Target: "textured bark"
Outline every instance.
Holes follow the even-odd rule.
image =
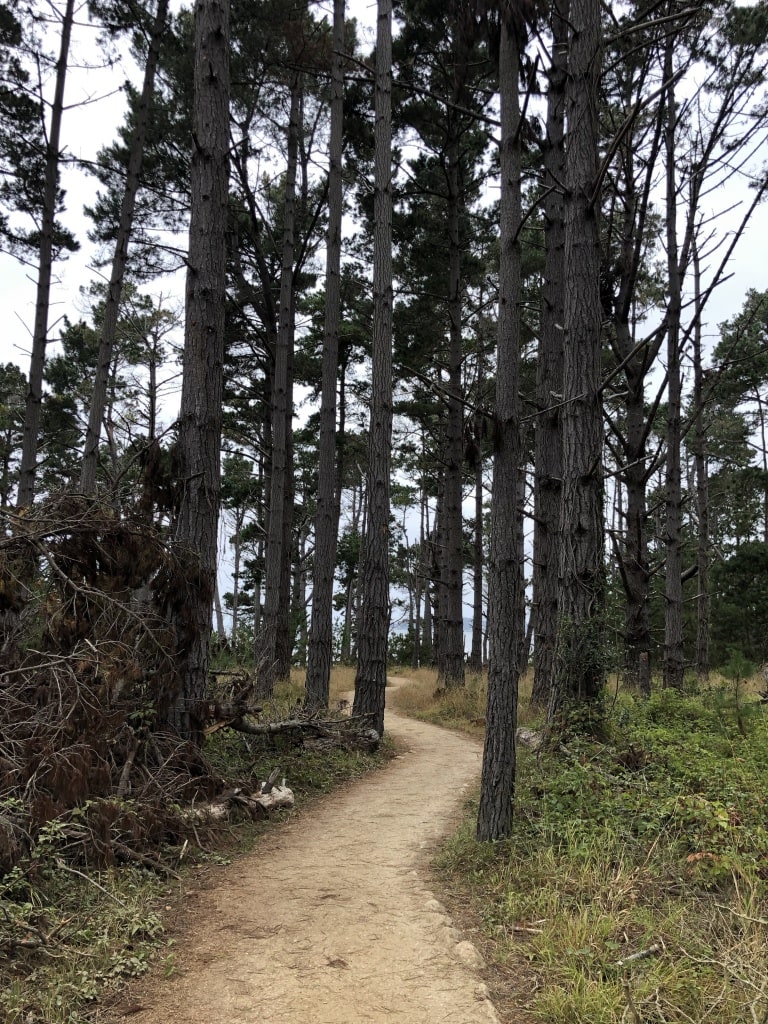
[[[218,644],[222,649],[228,646],[222,606],[220,594],[217,582],[214,582],[214,611],[216,624],[216,628],[218,636]]]
[[[704,411],[705,398],[703,384],[701,301],[701,270],[698,249],[694,243],[693,250],[694,280],[694,298],[696,309],[696,320],[693,333],[694,387],[692,399],[694,419],[692,446],[695,462],[696,484],[696,507],[698,523],[696,556],[697,570],[697,623],[695,657],[697,676],[703,680],[708,680],[710,671],[709,650],[710,613],[709,573],[710,557],[710,534],[708,500],[709,496],[708,465]]]
[[[534,650],[534,676],[531,703],[537,706],[546,706],[555,670],[558,612],[558,546],[561,491],[561,440],[560,411],[562,391],[564,300],[564,200],[561,184],[565,181],[564,118],[567,69],[567,30],[568,0],[560,0],[554,6],[552,17],[552,57],[547,98],[547,117],[544,150],[545,187],[552,189],[544,201],[544,235],[545,257],[540,336],[537,360],[536,396],[538,413],[535,436],[534,523],[532,596],[535,635]]]
[[[307,575],[306,568],[308,529],[305,523],[297,530],[296,552],[292,567],[293,571],[291,602],[291,618],[296,624],[296,643],[298,664],[306,667],[308,644],[307,591]]]
[[[296,190],[301,89],[300,77],[297,73],[291,84],[290,109],[287,137],[287,164],[285,184],[278,329],[275,348],[271,409],[272,431],[269,515],[267,529],[265,578],[264,626],[259,660],[257,692],[260,698],[272,695],[275,682],[284,675],[285,670],[279,647],[282,613],[287,609],[285,588],[284,563],[290,559],[290,544],[286,529],[286,497],[291,487],[289,462],[291,403],[290,363],[293,338],[293,296]]]
[[[210,633],[216,572],[220,483],[226,251],[225,237],[228,191],[229,109],[229,0],[198,0],[195,10],[195,51],[193,132],[193,148],[190,187],[191,205],[186,300],[184,367],[179,417],[180,508],[175,529],[175,544],[189,572],[186,588],[168,596],[170,616],[178,637],[177,661],[180,684],[160,709],[161,723],[183,738],[202,743],[202,726],[196,708],[206,695]]]
[[[428,602],[428,592],[426,576],[426,539],[428,527],[428,516],[427,495],[422,481],[420,497],[419,538],[418,554],[416,563],[415,614],[411,665],[415,669],[420,667],[422,660],[422,634],[423,630],[422,601],[426,610]]]
[[[132,232],[136,198],[139,190],[145,143],[152,110],[157,66],[168,13],[168,0],[159,0],[151,34],[141,96],[138,104],[135,129],[130,143],[124,191],[121,206],[107,296],[104,311],[94,384],[85,439],[80,488],[86,494],[95,493],[100,435],[107,395],[107,389],[117,328],[120,303],[128,256],[128,249]]]
[[[502,20],[499,59],[499,78],[501,129],[500,152],[501,186],[499,294],[496,417],[498,439],[494,459],[488,575],[489,597],[488,617],[489,661],[486,725],[477,834],[479,840],[496,840],[510,835],[514,813],[516,758],[515,742],[522,622],[523,554],[519,546],[520,469],[521,455],[519,411],[520,289],[521,160],[519,134],[520,111],[518,85],[519,55],[515,37],[506,22]]]
[[[446,547],[444,504],[445,498],[445,474],[441,471],[439,475],[434,524],[432,552],[433,624],[434,633],[433,644],[434,663],[437,667],[439,676],[444,669],[447,615],[446,604],[446,588],[442,585],[443,565]]]
[[[569,78],[566,96],[568,133],[566,172],[564,341],[562,434],[563,445],[559,572],[560,594],[557,666],[548,706],[548,720],[552,722],[570,703],[592,703],[600,697],[604,680],[604,643],[602,624],[604,591],[603,538],[603,515],[601,367],[600,243],[598,225],[599,197],[596,193],[598,158],[598,103],[601,56],[600,0],[572,0],[570,14]]]
[[[343,202],[342,187],[343,108],[344,90],[343,67],[345,0],[334,0],[331,120],[329,149],[328,224],[326,244],[326,288],[321,393],[318,482],[311,625],[306,682],[306,700],[309,707],[327,707],[332,659],[333,589],[337,543],[338,521],[336,446],[336,418],[340,306],[340,269]]]
[[[432,533],[435,524],[430,525],[429,516],[429,506],[425,495],[425,528],[423,544],[424,603],[420,645],[421,664],[430,665],[434,664],[434,621],[433,607],[434,547]]]
[[[681,421],[680,319],[682,302],[677,233],[677,179],[675,163],[675,151],[677,108],[673,79],[673,53],[674,41],[670,39],[665,48],[664,76],[667,83],[666,98],[665,154],[666,164],[666,224],[667,264],[669,295],[667,315],[667,360],[668,394],[666,434],[667,447],[665,475],[665,536],[666,558],[665,597],[665,633],[663,667],[664,687],[682,688],[684,678],[682,550]]]
[[[463,440],[462,370],[463,360],[462,325],[462,290],[460,220],[462,205],[459,165],[459,140],[455,138],[448,143],[447,186],[448,190],[449,277],[448,290],[449,340],[447,412],[444,453],[445,468],[441,522],[440,597],[439,602],[442,626],[438,665],[438,682],[448,689],[464,685],[463,586],[463,518],[462,514]]]
[[[484,614],[483,588],[484,558],[483,542],[484,538],[483,515],[483,467],[482,460],[479,456],[475,470],[475,496],[473,554],[473,612],[471,648],[469,666],[475,672],[481,671],[483,666],[482,655]]]
[[[56,210],[59,185],[60,138],[74,7],[74,0],[67,0],[62,20],[59,57],[56,66],[55,88],[47,139],[43,204],[40,214],[40,236],[34,325],[23,431],[22,450],[17,498],[17,505],[23,508],[32,504],[34,498],[38,443],[40,429],[43,379],[47,340]]]
[[[388,640],[391,608],[389,589],[389,534],[392,407],[392,161],[391,146],[392,124],[391,112],[392,70],[392,0],[378,0],[375,77],[374,236],[372,382],[366,505],[368,510],[362,573],[363,585],[358,634],[358,660],[355,682],[354,715],[370,714],[379,736],[383,734]]]
[[[638,686],[642,693],[650,693],[650,660],[651,640],[649,614],[649,594],[650,574],[647,539],[646,487],[648,478],[647,453],[647,435],[644,402],[644,369],[634,364],[627,366],[625,373],[627,396],[625,400],[625,446],[626,468],[623,474],[626,487],[626,523],[620,555],[620,572],[625,595],[624,650],[625,679],[628,684]]]

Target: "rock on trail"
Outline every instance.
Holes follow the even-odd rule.
[[[175,977],[146,979],[133,990],[124,1012],[132,1024],[279,1024],[487,1024],[498,1020],[477,972],[483,964],[474,946],[465,940],[427,886],[427,857],[435,842],[450,829],[466,795],[480,774],[481,748],[473,739],[387,712],[387,729],[404,752],[382,771],[371,774],[265,838],[251,855],[238,861],[224,873],[216,888],[204,893],[189,930],[177,948]]]

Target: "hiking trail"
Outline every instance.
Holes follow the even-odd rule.
[[[215,887],[187,894],[196,902],[176,946],[174,975],[165,979],[157,972],[133,984],[102,1020],[130,1020],[131,1024],[433,1024],[488,1024],[499,1021],[479,973],[483,965],[478,951],[458,931],[429,888],[428,861],[437,841],[449,831],[480,774],[481,746],[472,738],[386,711],[386,727],[401,751],[385,769],[373,772],[266,835],[251,854],[237,860],[221,874]],[[388,693],[407,679],[389,677]]]

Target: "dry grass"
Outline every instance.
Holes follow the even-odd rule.
[[[467,673],[465,686],[447,690],[439,688],[436,668],[422,668],[415,670],[407,668],[391,670],[390,675],[408,679],[408,683],[393,691],[387,698],[388,704],[403,714],[479,736],[484,732],[487,695],[487,673]],[[518,718],[521,725],[528,724],[535,719],[537,713],[530,708],[532,672],[528,671],[520,681]]]

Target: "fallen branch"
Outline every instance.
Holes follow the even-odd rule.
[[[258,736],[294,735],[303,738],[312,737],[333,740],[340,743],[351,743],[364,749],[375,750],[380,742],[380,737],[370,724],[373,716],[367,715],[325,720],[311,719],[293,719],[281,722],[261,723],[250,722],[243,717],[234,719],[226,723],[232,729],[249,735]]]
[[[61,858],[56,858],[55,864],[58,869],[80,877],[81,878],[98,889],[108,897],[124,909],[128,909],[127,905],[115,896],[94,879],[88,875],[72,867],[65,864]]]
[[[642,1024],[642,1019],[638,1011],[633,999],[630,987],[626,979],[622,984],[623,993],[626,1004],[626,1008],[622,1020],[628,1019],[634,1024]]]
[[[539,935],[543,934],[543,929],[541,928],[517,924],[513,925],[513,932],[535,935]]]
[[[198,820],[220,821],[227,819],[234,808],[245,810],[255,819],[266,817],[270,811],[281,808],[292,808],[295,802],[293,791],[285,785],[285,780],[278,786],[277,781],[280,776],[280,768],[275,768],[267,779],[254,794],[239,787],[228,791],[212,803],[192,808],[187,812],[189,816]]]
[[[139,746],[138,739],[133,733],[125,763],[122,769],[116,793],[116,799],[121,800],[128,794],[130,786],[130,776]]]
[[[664,946],[662,942],[653,944],[649,947],[629,955],[617,961],[615,966],[621,968],[629,964],[656,954],[664,950]]]
[[[714,906],[721,910],[729,913],[741,919],[763,926],[768,926],[768,919],[752,917],[748,915],[741,913],[730,907],[716,903],[715,902]]]
[[[134,850],[123,844],[113,841],[112,845],[116,852],[126,859],[134,861],[154,871],[176,879],[182,877],[169,867],[158,860]]]

